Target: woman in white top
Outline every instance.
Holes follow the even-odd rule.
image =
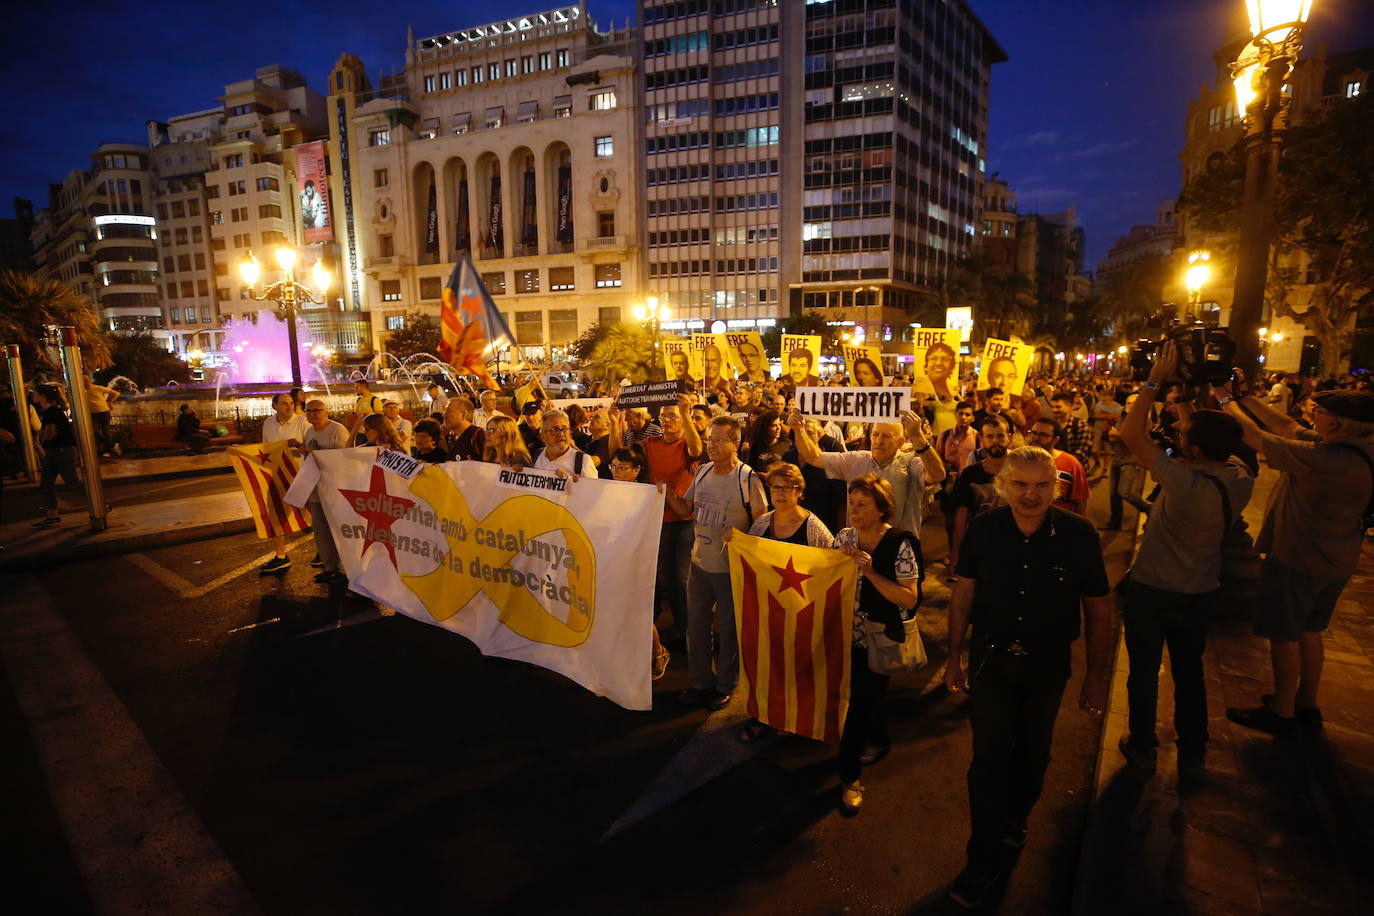
[[[306,418],[296,410],[296,402],[292,393],[280,393],[273,398],[274,415],[264,419],[262,431],[262,443],[287,442],[291,448],[300,448],[310,427]],[[259,569],[260,577],[283,572],[290,567],[291,561],[287,554],[285,536],[273,536],[274,556]]]

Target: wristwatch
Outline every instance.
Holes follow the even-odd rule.
[[[1143,387],[1152,391],[1158,390],[1160,383],[1152,380],[1148,380],[1143,383]]]
[[[1234,398],[1230,396],[1223,396],[1218,399],[1218,406],[1223,407],[1227,404],[1233,402]]]

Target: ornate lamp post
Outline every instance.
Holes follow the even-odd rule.
[[[1284,124],[1282,110],[1287,103],[1282,91],[1301,50],[1301,39],[1313,0],[1246,0],[1253,38],[1231,67],[1239,110],[1244,112],[1246,165],[1235,284],[1229,325],[1238,347],[1237,361],[1251,379],[1256,377],[1260,345],[1259,327],[1262,315],[1269,249],[1274,230],[1274,210],[1278,160]]]
[[[311,271],[312,287],[296,281],[294,271],[297,251],[289,247],[279,247],[274,252],[276,261],[283,275],[282,279],[268,285],[259,293],[257,287],[261,272],[261,265],[253,254],[239,265],[241,277],[249,289],[249,296],[256,301],[271,300],[278,302],[287,324],[293,387],[302,387],[302,381],[296,323],[299,308],[304,302],[323,303],[332,281],[330,273],[321,260],[317,261]]]
[[[1202,290],[1210,278],[1211,270],[1209,262],[1210,258],[1210,252],[1203,250],[1191,251],[1188,257],[1188,266],[1185,271],[1185,284],[1188,294],[1188,318],[1199,318],[1198,312]]]
[[[652,335],[655,354],[655,364],[662,369],[662,364],[658,357],[661,346],[661,323],[668,320],[670,316],[670,310],[666,303],[660,304],[657,297],[649,296],[644,303],[634,306],[633,311],[634,316],[641,326]]]

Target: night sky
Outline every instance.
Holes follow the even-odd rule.
[[[495,7],[515,14],[537,12],[555,4],[497,5],[486,2],[293,0],[255,7],[203,2],[125,4],[79,0],[55,8],[41,4],[7,4],[0,16],[9,89],[0,103],[0,198],[29,197],[40,209],[47,202],[47,183],[88,164],[87,154],[107,139],[146,142],[145,122],[212,107],[226,83],[249,78],[257,67],[277,63],[299,70],[319,92],[340,52],[357,53],[373,76],[402,65],[407,24],[418,37],[491,22]],[[1089,270],[1133,223],[1153,223],[1158,203],[1177,194],[1186,105],[1214,72],[1211,56],[1243,9],[1243,0],[1158,0],[1151,2],[972,0],[973,7],[1007,51],[1011,61],[994,67],[989,167],[1011,183],[1023,211],[1057,212],[1074,203],[1087,230]],[[1374,13],[1368,0],[1316,0],[1306,44],[1344,50],[1374,44]],[[633,16],[634,0],[589,0],[588,10],[603,28]],[[279,13],[270,23],[259,10]]]

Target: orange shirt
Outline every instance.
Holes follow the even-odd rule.
[[[665,482],[679,498],[685,493],[692,481],[692,471],[685,437],[679,438],[676,442],[669,444],[660,435],[641,440],[640,444],[645,450],[651,482]],[[685,521],[692,517],[675,514],[665,503],[664,521]]]

